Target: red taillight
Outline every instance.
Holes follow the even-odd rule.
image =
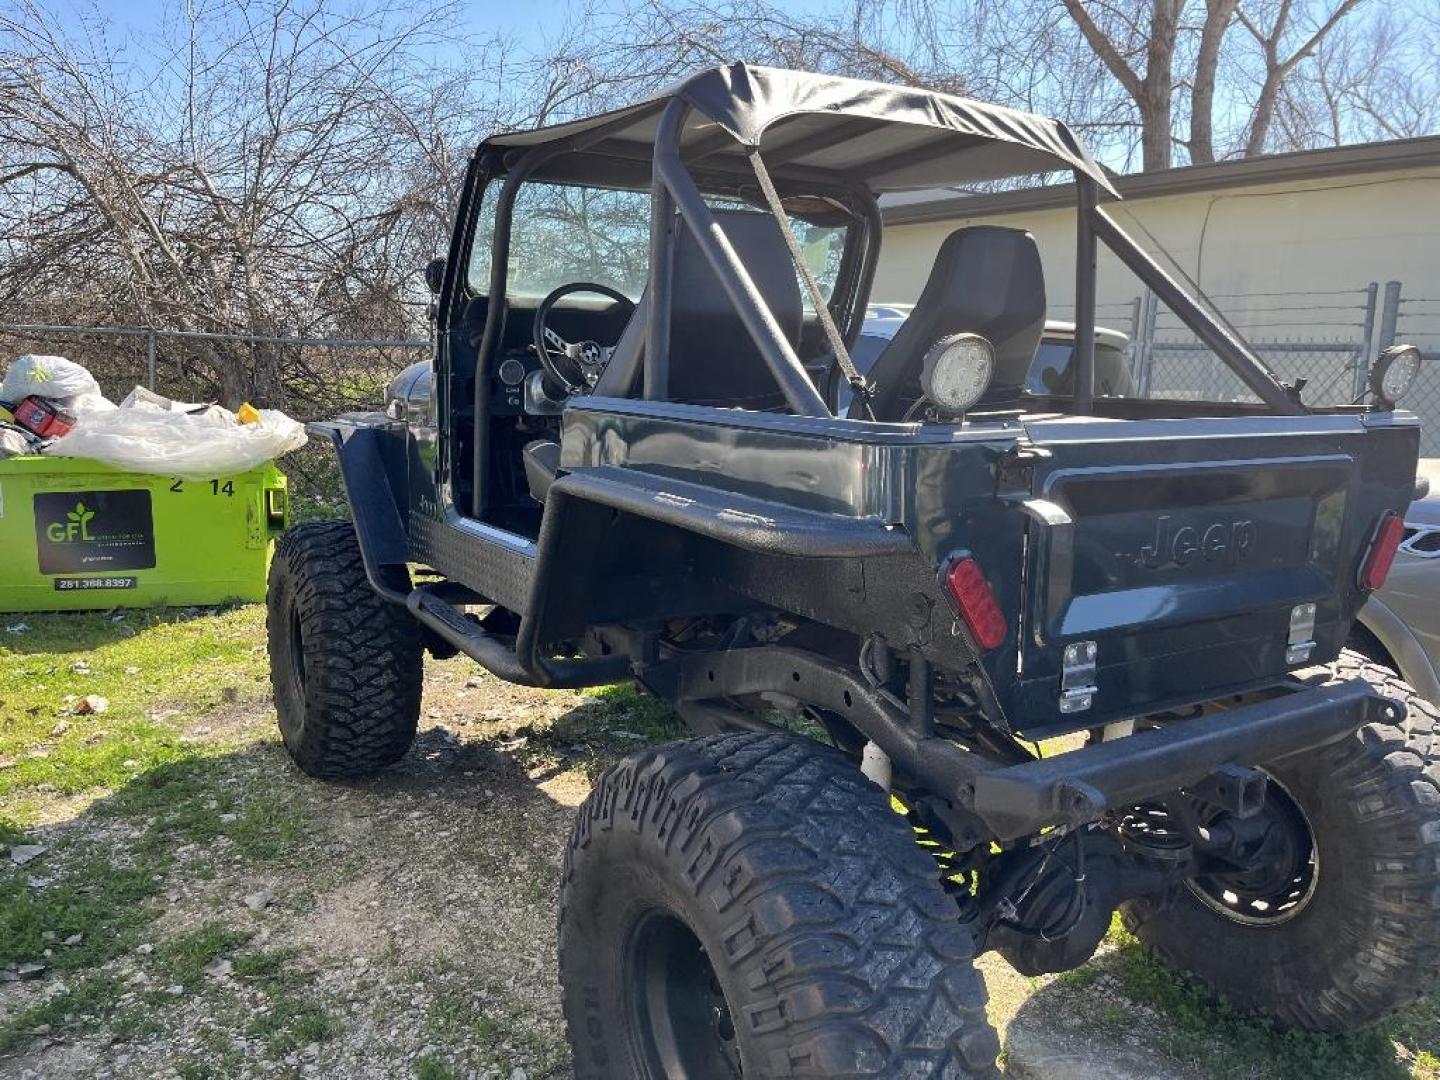
[[[1007,634],[1007,624],[995,596],[978,563],[970,556],[963,556],[952,562],[944,574],[944,583],[974,639],[981,649],[989,650],[1001,645]]]
[[[1372,591],[1377,590],[1383,586],[1404,535],[1404,522],[1398,514],[1390,512],[1382,519],[1375,532],[1374,538],[1360,572],[1359,583],[1362,588]]]

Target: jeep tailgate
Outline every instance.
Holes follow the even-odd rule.
[[[1363,597],[1356,574],[1382,514],[1405,509],[1413,491],[1419,429],[1407,414],[1348,415],[1131,421],[1056,419],[1026,423],[1028,439],[1038,450],[1024,482],[1030,496],[1055,503],[1070,519],[1069,526],[1030,521],[1018,675],[1009,712],[1016,727],[1033,734],[1078,729],[1244,690],[1338,653]],[[1314,603],[1314,633],[1305,632],[1307,608]]]

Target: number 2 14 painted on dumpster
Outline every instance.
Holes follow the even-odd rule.
[[[209,483],[212,495],[219,495],[234,496],[234,491],[233,481],[226,481],[222,484],[218,479],[211,479]],[[183,480],[176,479],[171,484],[168,490],[173,493],[181,493],[183,489]]]

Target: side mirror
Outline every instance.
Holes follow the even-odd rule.
[[[431,294],[438,296],[442,288],[447,260],[443,257],[438,257],[429,261],[425,266],[424,273],[426,284]]]

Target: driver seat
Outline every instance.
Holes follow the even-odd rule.
[[[769,367],[687,227],[681,226],[677,237],[672,274],[670,400],[680,403],[770,411],[785,409],[787,402]],[[786,240],[771,215],[753,210],[712,210],[717,224],[749,272],[760,295],[792,346],[798,348],[803,322],[801,291]],[[631,397],[642,375],[643,337],[649,309],[649,291],[647,287],[593,392],[601,396]],[[542,504],[559,471],[560,445],[552,440],[536,440],[522,448],[522,462],[532,499]]]

